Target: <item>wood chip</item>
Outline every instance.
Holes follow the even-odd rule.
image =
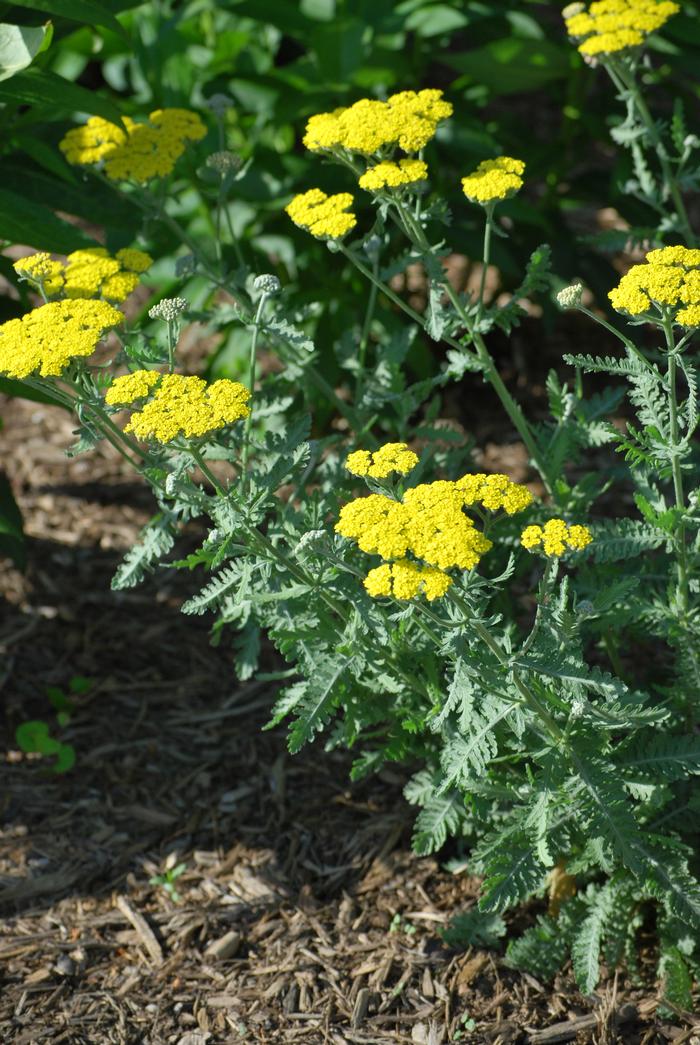
[[[525,1028],[528,1034],[528,1042],[532,1045],[552,1045],[559,1042],[569,1041],[575,1039],[579,1033],[595,1029],[600,1021],[596,1013],[557,1023],[545,1029],[533,1029]],[[638,1014],[637,1006],[631,1004],[624,1004],[616,1011],[611,1022],[615,1024],[625,1023],[637,1018]]]
[[[124,896],[118,895],[115,901],[116,906],[127,920],[131,923],[146,951],[156,965],[161,965],[164,960],[163,952],[160,944],[155,935],[143,916],[134,908]]]
[[[205,951],[205,955],[210,958],[221,960],[225,960],[235,955],[239,948],[241,940],[241,934],[235,930],[231,930],[219,938],[208,945]]]

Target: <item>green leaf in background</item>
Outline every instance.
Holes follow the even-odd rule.
[[[0,557],[9,557],[19,569],[24,569],[26,561],[25,541],[21,514],[14,498],[10,484],[4,475],[0,473]]]
[[[543,40],[521,39],[510,36],[492,42],[481,48],[460,54],[445,54],[445,63],[469,77],[470,81],[486,86],[493,96],[536,90],[553,80],[567,78],[573,58],[570,48]]]
[[[56,109],[62,109],[68,112],[85,112],[101,116],[114,123],[121,124],[121,114],[115,104],[95,92],[86,89],[46,70],[31,69],[20,73],[0,85],[0,102],[11,102],[24,105],[41,106],[51,105]]]
[[[65,404],[54,399],[49,395],[28,385],[23,381],[0,376],[0,394],[10,397],[23,398],[27,400],[68,409]]]
[[[0,81],[7,79],[29,66],[36,55],[47,46],[51,39],[52,33],[52,22],[47,22],[44,26],[32,28],[4,23],[0,23]]]
[[[59,17],[91,26],[98,25],[109,28],[123,36],[125,31],[112,12],[96,0],[13,0],[13,6],[27,8],[43,12],[54,17]]]
[[[0,187],[0,238],[15,243],[29,245],[38,250],[44,250],[57,253],[69,253],[75,250],[97,245],[96,241],[77,228],[57,217],[47,206],[29,202],[20,195]]]

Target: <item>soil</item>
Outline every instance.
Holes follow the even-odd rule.
[[[3,405],[3,459],[25,517],[29,566],[23,575],[6,563],[0,574],[0,687],[3,691],[5,740],[0,797],[0,899],[5,917],[0,929],[0,1041],[20,1045],[49,1042],[70,1045],[226,1045],[230,1043],[424,1043],[672,1042],[700,1045],[700,1023],[690,1015],[659,1016],[656,990],[608,970],[594,996],[581,997],[567,969],[552,985],[510,970],[501,952],[449,949],[439,931],[477,899],[478,881],[410,851],[411,811],[401,796],[404,779],[398,769],[354,785],[348,784],[349,757],[311,746],[295,758],[287,754],[283,729],[262,732],[273,696],[268,682],[236,683],[227,647],[211,648],[206,619],[181,616],[178,608],[194,579],[166,570],[137,590],[112,593],[108,584],[118,562],[153,509],[149,494],[109,452],[67,460],[61,450],[71,442],[72,421],[59,410],[14,399]],[[61,776],[16,748],[15,728],[30,719],[42,719],[78,752],[75,768]],[[74,698],[69,724],[59,727],[46,687],[67,689],[77,676],[94,681]],[[523,461],[522,447],[500,447],[501,461]],[[492,441],[485,456],[493,468],[500,452]]]

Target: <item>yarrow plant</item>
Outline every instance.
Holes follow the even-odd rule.
[[[203,585],[182,607],[187,614],[213,613],[215,639],[231,628],[239,678],[256,673],[263,634],[276,646],[285,665],[264,677],[282,682],[270,724],[288,720],[291,752],[324,734],[326,746],[352,749],[356,778],[395,760],[417,768],[404,793],[419,808],[413,843],[422,854],[440,850],[450,837],[472,873],[483,878],[480,906],[502,933],[502,913],[529,899],[541,910],[535,924],[508,946],[509,961],[546,978],[570,956],[578,983],[589,994],[598,982],[600,961],[633,964],[639,927],[656,926],[659,976],[667,1002],[690,1009],[700,918],[694,777],[699,771],[700,630],[695,579],[700,558],[700,484],[692,440],[698,424],[697,381],[691,352],[700,324],[700,263],[679,187],[682,158],[672,157],[633,77],[647,36],[673,14],[674,4],[610,2],[565,11],[570,36],[608,69],[628,105],[628,119],[644,122],[632,151],[654,151],[661,173],[645,190],[659,212],[658,243],[610,289],[611,316],[595,309],[581,282],[559,290],[558,303],[600,324],[620,346],[619,356],[568,356],[575,384],[548,376],[550,419],[532,423],[503,381],[489,344],[494,329],[508,335],[523,313],[522,301],[552,288],[548,247],[537,249],[510,300],[487,301],[484,274],[473,292],[457,292],[443,267],[446,206],[430,194],[432,148],[453,108],[438,90],[405,91],[311,116],[302,137],[306,148],[343,168],[348,192],[304,186],[285,208],[294,226],[327,243],[332,264],[348,263],[369,282],[365,317],[359,329],[350,318],[337,355],[340,376],[335,384],[318,364],[311,310],[296,311],[278,274],[226,271],[224,253],[185,235],[176,274],[198,270],[213,286],[209,305],[195,311],[216,330],[236,323],[248,336],[245,378],[208,380],[181,372],[177,336],[192,304],[179,295],[150,306],[154,326],[137,338],[111,302],[112,278],[147,273],[145,255],[94,253],[84,274],[44,254],[23,261],[18,269],[47,302],[0,328],[0,371],[34,384],[79,413],[78,453],[105,438],[152,486],[159,510],[114,577],[114,588],[131,587],[171,555],[181,528],[196,518],[207,532],[196,552],[168,564],[206,573]],[[169,171],[206,130],[199,115],[167,110],[121,128],[94,121],[67,134],[62,147],[68,159],[118,181],[134,206],[180,230],[169,210],[148,203],[148,180]],[[479,470],[463,442],[436,424],[440,388],[460,380],[489,382],[529,457],[527,482]],[[528,191],[525,158],[477,156],[454,188],[460,206],[483,222],[485,275],[493,236],[507,236],[515,194]],[[416,334],[446,348],[446,361],[431,377],[410,384],[404,364]],[[389,281],[410,265],[421,265],[428,285],[425,311],[418,311]],[[309,389],[340,422],[310,437]],[[208,167],[220,188],[237,175],[219,148]],[[609,373],[614,386],[586,397],[583,374]],[[276,356],[275,371],[260,378],[262,345]],[[236,289],[234,306],[214,297],[229,279]],[[609,420],[628,392],[626,428]],[[615,450],[618,466],[602,468],[598,456]],[[229,100],[210,108],[219,121]]]

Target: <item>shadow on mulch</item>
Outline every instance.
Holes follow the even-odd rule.
[[[14,401],[4,434],[23,449],[12,460],[13,477],[31,533],[27,576],[8,569],[0,576],[0,682],[5,702],[6,758],[2,769],[0,857],[1,958],[0,1041],[16,1043],[223,1045],[230,1042],[291,1043],[420,1043],[600,1041],[616,1042],[692,1041],[693,1028],[665,1026],[656,1020],[654,997],[608,978],[595,999],[582,999],[566,974],[551,986],[508,969],[496,953],[450,951],[438,934],[454,913],[475,903],[477,882],[410,852],[411,812],[403,801],[398,771],[349,786],[347,754],[323,753],[319,743],[290,759],[281,730],[261,733],[273,696],[267,684],[235,682],[227,649],[209,647],[206,621],[179,615],[185,579],[168,570],[135,592],[110,592],[109,577],[151,507],[110,457],[67,463],[61,454],[63,415]],[[42,761],[17,752],[13,730],[25,719],[56,720],[45,691],[48,685],[66,686],[75,674],[96,680],[76,705],[60,737],[77,748],[77,767],[65,776],[53,775]],[[177,899],[164,887],[169,871]]]

